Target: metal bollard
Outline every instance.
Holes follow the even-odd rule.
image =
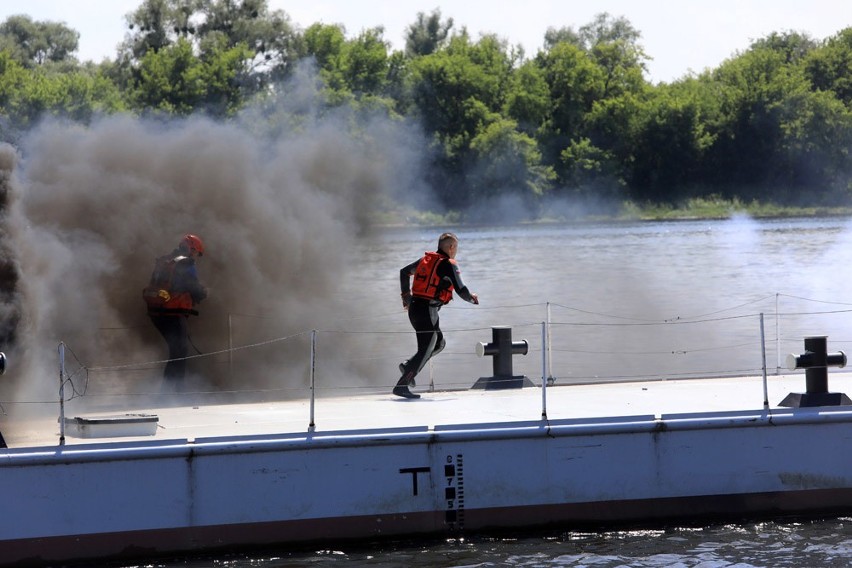
[[[512,365],[512,355],[527,355],[529,347],[528,342],[524,340],[513,342],[511,327],[505,326],[492,327],[492,342],[487,344],[481,342],[476,345],[476,352],[478,356],[493,356],[493,376],[479,378],[472,388],[489,390],[494,389],[522,388],[526,386],[534,386],[531,380],[523,375],[517,376],[513,374]]]
[[[793,370],[805,368],[806,372],[806,393],[789,393],[778,406],[798,408],[805,407],[852,405],[852,400],[843,393],[832,393],[828,391],[828,367],[845,367],[847,360],[846,354],[841,351],[834,353],[827,353],[827,336],[815,336],[804,339],[805,352],[800,355],[789,354],[786,361],[788,369]]]

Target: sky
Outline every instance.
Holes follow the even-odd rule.
[[[726,59],[748,48],[751,42],[774,32],[794,31],[806,33],[815,39],[824,39],[852,25],[852,1],[846,0],[460,0],[268,0],[269,8],[284,10],[298,27],[305,28],[314,23],[344,24],[348,37],[354,37],[362,30],[382,25],[385,30],[384,38],[397,50],[403,47],[405,29],[415,21],[418,12],[430,13],[439,8],[443,18],[454,18],[454,30],[465,26],[475,39],[482,33],[494,33],[515,45],[521,44],[530,58],[542,47],[544,34],[549,27],[579,27],[592,21],[595,15],[604,12],[616,17],[623,16],[642,34],[641,43],[652,60],[648,62],[649,80],[671,82],[689,73],[716,67]],[[27,14],[36,20],[59,21],[80,32],[78,59],[97,61],[113,57],[126,32],[124,16],[140,5],[143,0],[0,0],[0,22],[15,14]]]

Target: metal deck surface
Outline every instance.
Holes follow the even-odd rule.
[[[540,387],[508,390],[466,390],[429,392],[422,388],[415,388],[423,397],[417,400],[401,399],[388,392],[341,397],[323,397],[315,399],[315,432],[323,432],[510,422],[541,420],[543,392]],[[549,420],[680,414],[693,414],[763,409],[763,378],[755,377],[667,380],[639,382],[549,386],[546,390],[547,416]],[[66,419],[81,417],[88,419],[126,414],[149,414],[159,416],[155,435],[78,437],[66,430],[65,445],[144,440],[191,440],[199,438],[302,433],[308,432],[310,421],[310,400],[289,401],[218,404],[200,402],[183,406],[155,407],[136,406],[82,411],[76,400],[66,404]],[[58,404],[57,414],[51,417],[11,421],[7,418],[0,427],[9,448],[55,446],[59,443]],[[805,376],[803,372],[785,375],[770,375],[768,379],[769,407],[774,410],[789,392],[805,392]],[[852,395],[852,373],[829,373],[829,391]]]

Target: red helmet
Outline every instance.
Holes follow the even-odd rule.
[[[185,249],[190,253],[194,252],[198,254],[198,256],[203,256],[204,251],[204,247],[203,243],[199,237],[195,235],[191,234],[186,234],[181,241],[180,246]]]

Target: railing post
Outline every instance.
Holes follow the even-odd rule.
[[[548,379],[547,374],[548,370],[547,365],[547,351],[548,331],[546,322],[542,322],[541,330],[542,338],[542,412],[541,416],[542,420],[547,420],[547,415],[546,392]]]
[[[233,344],[232,321],[232,314],[228,314],[228,350],[229,374],[229,378],[233,379]]]
[[[551,325],[552,321],[551,316],[551,305],[549,301],[546,303],[547,319],[547,380],[553,382],[555,381],[552,372],[552,344],[551,333],[552,329]]]
[[[315,377],[316,355],[316,330],[312,330],[311,335],[310,360],[310,418],[308,431],[312,433],[315,429]]]
[[[779,298],[780,294],[776,292],[775,307],[775,324],[776,346],[777,360],[776,375],[780,374],[781,366],[781,355],[780,332]]]
[[[760,334],[762,357],[763,390],[764,392],[764,408],[769,409],[768,396],[767,366],[766,361],[765,334],[764,313],[760,312]]]
[[[60,412],[59,417],[60,435],[59,445],[65,445],[65,414],[64,403],[65,351],[65,347],[64,342],[60,342],[58,347],[59,361],[59,394]]]

